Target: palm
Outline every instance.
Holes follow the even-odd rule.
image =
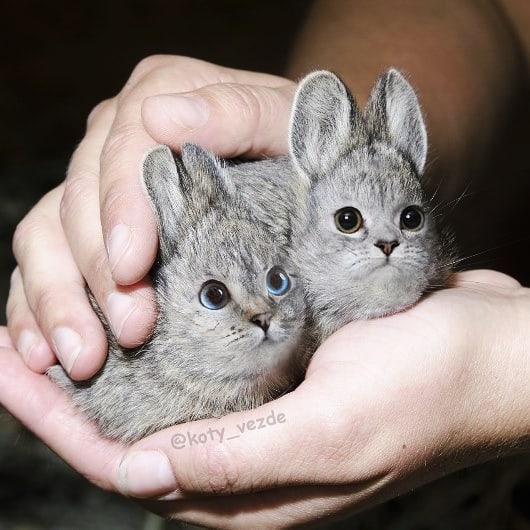
[[[454,454],[467,454],[481,436],[487,437],[489,421],[497,430],[500,424],[488,409],[478,417],[470,414],[470,407],[478,406],[484,388],[488,351],[480,346],[495,323],[505,320],[515,296],[522,291],[515,280],[493,272],[477,271],[459,275],[454,288],[434,293],[408,311],[389,318],[349,324],[326,341],[315,354],[303,383],[295,391],[258,409],[232,414],[218,420],[204,420],[179,426],[157,433],[128,449],[99,436],[94,426],[72,409],[65,396],[44,376],[31,372],[12,348],[5,328],[0,329],[0,401],[77,470],[102,487],[121,490],[138,497],[163,495],[164,491],[150,484],[150,473],[139,480],[137,468],[128,468],[127,477],[134,480],[125,485],[118,470],[123,459],[134,451],[162,451],[171,462],[178,486],[172,501],[147,502],[149,509],[204,524],[266,524],[280,516],[293,523],[311,520],[314,510],[344,511],[379,501],[389,495],[388,491],[402,490],[474,460],[476,454],[455,463]],[[175,449],[170,442],[176,433],[200,433],[212,428],[237,433],[238,426],[268,415],[273,411],[284,416],[285,421],[265,429],[248,431],[235,439]],[[193,491],[201,494],[190,499],[184,492]],[[489,386],[490,399],[499,388]]]

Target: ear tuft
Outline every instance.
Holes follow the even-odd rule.
[[[427,134],[419,102],[413,88],[399,71],[392,68],[383,74],[378,80],[370,95],[365,112],[365,118],[371,132],[378,138],[391,144],[413,163],[418,174],[422,174],[425,166],[427,154]]]

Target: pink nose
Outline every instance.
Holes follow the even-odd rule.
[[[399,244],[397,241],[385,242],[387,241],[380,241],[376,243],[375,242],[375,246],[381,249],[381,250],[386,256],[390,256],[390,255],[393,251]]]
[[[252,316],[250,320],[251,320],[251,322],[259,326],[266,332],[268,329],[270,325],[270,321],[273,315],[269,312],[263,312],[265,313],[260,313]]]

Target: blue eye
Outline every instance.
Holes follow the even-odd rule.
[[[266,279],[266,285],[269,293],[275,296],[280,296],[285,294],[289,289],[291,284],[290,279],[286,272],[279,267],[275,266],[268,271]]]
[[[199,298],[202,305],[207,309],[216,310],[220,309],[226,306],[230,299],[230,295],[228,290],[225,285],[219,282],[213,280],[207,282],[203,285],[199,294]]]

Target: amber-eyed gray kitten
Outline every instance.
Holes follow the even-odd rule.
[[[241,192],[271,224],[283,214],[300,208],[300,215],[290,226],[293,232],[293,258],[297,263],[304,286],[313,330],[317,343],[350,321],[392,314],[413,305],[424,292],[446,285],[454,258],[451,237],[437,229],[430,202],[425,195],[421,182],[427,154],[427,134],[418,100],[412,87],[396,69],[390,69],[379,78],[362,113],[344,83],[330,71],[315,71],[301,80],[295,97],[289,131],[289,157],[241,164],[231,169]],[[309,203],[301,208],[292,194],[303,196],[305,187],[310,187]]]
[[[395,313],[414,304],[425,291],[442,286],[447,282],[453,257],[449,238],[439,235],[431,207],[424,193],[421,182],[427,155],[427,135],[420,107],[414,90],[397,70],[391,68],[379,78],[362,113],[344,83],[333,72],[317,71],[302,79],[295,97],[290,130],[290,153],[292,162],[299,173],[309,178],[311,190],[305,231],[299,239],[295,255],[305,287],[308,304],[318,334],[324,338],[350,321]]]
[[[154,207],[159,226],[159,259],[152,273],[160,313],[154,332],[144,345],[134,350],[122,350],[108,328],[109,354],[105,365],[97,375],[85,382],[73,382],[59,365],[48,371],[51,378],[72,395],[74,403],[91,418],[95,419],[102,432],[111,437],[130,442],[168,426],[187,421],[254,407],[285,393],[301,380],[308,360],[303,328],[305,316],[304,298],[297,274],[287,255],[291,234],[291,215],[286,215],[270,225],[263,221],[240,196],[226,167],[197,146],[189,145],[183,147],[181,158],[175,158],[167,147],[161,146],[148,153],[143,164],[143,178]]]

